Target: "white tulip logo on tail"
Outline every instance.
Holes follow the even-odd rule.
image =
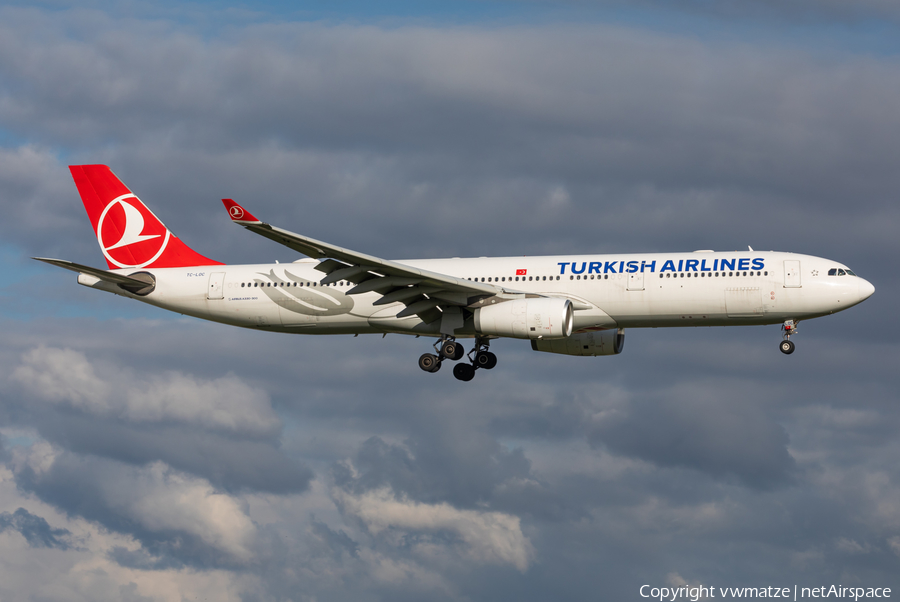
[[[129,193],[112,200],[101,213],[97,227],[98,242],[106,258],[114,265],[121,268],[139,268],[147,266],[157,260],[165,250],[171,234],[158,218],[135,196]],[[134,199],[130,203],[125,199]]]

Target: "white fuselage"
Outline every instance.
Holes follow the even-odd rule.
[[[847,269],[840,263],[817,257],[787,253],[746,251],[740,252],[438,259],[401,261],[407,265],[464,279],[494,284],[511,294],[526,293],[567,297],[574,302],[575,331],[621,328],[771,324],[822,316],[848,308],[867,298],[875,288],[865,280],[853,275],[829,275],[829,270]],[[304,259],[289,264],[225,265],[116,271],[123,274],[151,273],[157,281],[153,292],[140,297],[91,277],[80,277],[80,282],[176,312],[237,326],[303,334],[405,333],[410,334],[439,334],[437,326],[425,324],[415,315],[396,319],[404,304],[372,305],[381,296],[375,292],[347,295],[354,284],[346,281],[322,286],[325,274],[316,270],[317,260]],[[455,334],[468,337],[475,334],[470,321]]]

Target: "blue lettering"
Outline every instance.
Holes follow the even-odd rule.
[[[699,263],[699,260],[694,259],[690,259],[686,261],[685,267],[685,271],[697,271],[697,267]]]
[[[721,266],[720,266],[723,271],[727,269],[732,270],[734,269],[735,262],[735,258],[729,259],[722,258],[721,261]]]
[[[750,259],[748,258],[743,258],[739,260],[738,265],[738,270],[747,270],[749,269],[749,265]]]
[[[623,261],[621,261],[619,267],[619,273],[624,273],[624,268],[625,262]]]
[[[683,267],[684,260],[679,260],[678,267],[678,271],[681,272]]]
[[[634,273],[638,271],[638,262],[636,261],[629,261],[628,264],[627,273]]]
[[[560,275],[564,275],[565,273],[566,266],[568,265],[568,262],[561,262],[557,264],[561,267],[560,274]]]
[[[763,269],[764,267],[764,259],[762,258],[755,258],[752,262],[752,269],[759,270]]]
[[[673,260],[667,260],[663,265],[663,266],[660,271],[661,273],[667,271],[676,272]]]
[[[700,269],[701,272],[712,271],[712,269],[708,267],[706,267],[706,261],[704,258],[701,262]]]
[[[616,268],[616,262],[605,262],[604,267],[604,273],[617,273]]]
[[[656,262],[655,260],[647,264],[647,262],[642,260],[641,265],[641,272],[645,272],[645,268],[649,268],[648,272],[655,272],[655,268]]]
[[[581,269],[579,270],[576,269],[576,263],[572,261],[572,267],[571,269],[573,274],[583,274],[586,268],[586,262],[582,262]]]
[[[597,273],[597,274],[601,273],[602,266],[602,262],[590,262],[588,269],[588,273],[591,274]]]
[[[713,271],[717,271],[718,269],[718,260],[717,258],[714,262]]]

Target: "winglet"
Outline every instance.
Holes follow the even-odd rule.
[[[232,221],[242,225],[249,224],[258,224],[263,223],[255,217],[232,199],[222,199],[223,204],[228,211]]]

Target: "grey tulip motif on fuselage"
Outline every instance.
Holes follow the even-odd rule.
[[[268,280],[257,279],[256,282],[260,284],[263,293],[276,303],[285,309],[300,314],[326,316],[338,315],[348,313],[352,310],[354,303],[353,299],[334,286],[312,285],[312,281],[298,277],[285,271],[286,280],[279,278],[272,269],[268,274],[259,274]],[[272,286],[264,286],[270,282]]]

